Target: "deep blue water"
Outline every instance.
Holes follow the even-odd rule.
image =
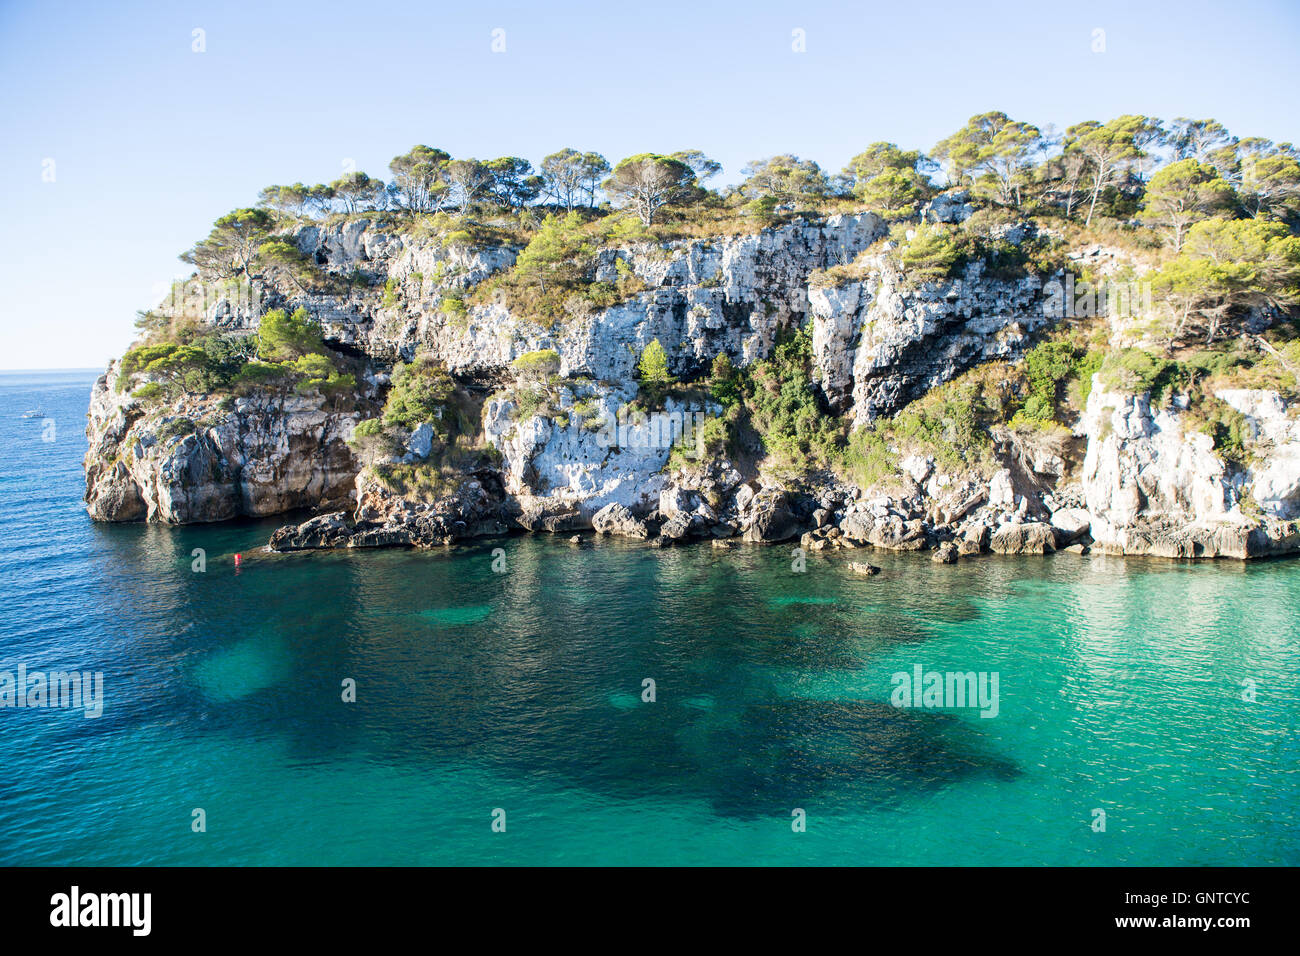
[[[0,582],[0,669],[102,671],[106,706],[97,720],[71,709],[0,708],[0,864],[716,863],[945,864],[1299,864],[1300,562],[1194,564],[1106,558],[985,558],[947,567],[917,555],[871,554],[885,573],[865,580],[844,571],[849,555],[809,555],[806,573],[792,572],[789,548],[652,550],[623,541],[573,547],[562,537],[514,537],[430,553],[395,551],[274,556],[259,551],[279,520],[184,528],[92,524],[81,506],[84,415],[93,373],[0,373]],[[923,669],[998,674],[999,714],[986,720],[974,708],[907,709],[891,707],[892,674]],[[793,809],[806,811],[806,833],[792,831]],[[356,681],[356,703],[341,700],[344,679]],[[206,571],[192,571],[193,548],[205,549]],[[206,832],[192,832],[194,809],[206,812]],[[644,679],[654,679],[657,700],[642,702]],[[505,810],[506,832],[491,830],[495,810]],[[1106,811],[1106,831],[1093,832],[1094,810]]]

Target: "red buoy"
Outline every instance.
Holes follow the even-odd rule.
[[[236,553],[234,556],[234,563],[236,567],[240,566],[242,559],[240,554]]]

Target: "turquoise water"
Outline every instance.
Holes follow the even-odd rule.
[[[884,573],[866,580],[846,572],[847,555],[809,554],[806,574],[792,573],[788,548],[652,550],[621,541],[574,547],[562,537],[514,537],[430,553],[395,551],[279,556],[259,552],[278,520],[179,529],[91,524],[79,503],[89,376],[0,375],[0,487],[6,507],[0,531],[0,668],[102,670],[107,702],[98,720],[71,710],[0,708],[0,864],[1300,864],[1300,686],[1300,562],[1193,564],[1097,558],[987,558],[944,567],[917,555],[871,554]],[[1000,712],[988,720],[972,709],[900,709],[890,706],[891,674],[923,669],[997,672]],[[55,441],[41,441],[43,422],[19,417],[38,404],[56,423]],[[207,571],[191,571],[192,548],[206,549]],[[806,810],[807,832],[792,832],[792,809]],[[207,832],[191,832],[193,809],[206,811]],[[1106,810],[1106,832],[1092,832],[1093,809]],[[356,703],[341,700],[344,679],[356,681]],[[491,830],[495,809],[506,812],[506,832]],[[493,572],[495,547],[504,548],[505,573]],[[1255,702],[1242,701],[1244,679],[1255,681]],[[644,679],[654,680],[655,702],[642,702]]]

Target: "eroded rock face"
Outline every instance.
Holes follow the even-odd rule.
[[[1001,526],[992,535],[989,545],[992,552],[1006,554],[1047,554],[1056,550],[1056,535],[1052,526],[1042,522],[1012,522]]]
[[[1207,434],[1184,430],[1178,409],[1152,409],[1148,396],[1109,392],[1097,377],[1090,394],[1082,425],[1090,440],[1081,475],[1087,507],[1094,520],[1094,538],[1103,539],[1111,528],[1130,527],[1143,512],[1156,512],[1188,522],[1223,521],[1238,504],[1243,480],[1229,472],[1221,459],[1214,454],[1213,439]]]
[[[309,307],[325,324],[327,337],[377,356],[411,356],[418,347],[428,348],[455,374],[505,370],[519,354],[552,347],[562,356],[561,375],[585,374],[609,382],[629,381],[639,352],[655,338],[667,349],[671,370],[678,374],[703,367],[722,351],[741,364],[767,356],[780,329],[800,320],[807,311],[807,282],[810,272],[850,260],[888,232],[885,223],[872,213],[830,216],[825,222],[797,221],[752,235],[633,245],[601,251],[596,281],[615,282],[623,268],[645,283],[646,291],[619,305],[568,319],[553,328],[519,318],[501,304],[471,305],[463,319],[449,322],[441,307],[447,296],[456,295],[514,262],[517,250],[501,248],[473,250],[427,238],[383,233],[364,220],[333,226],[304,226],[297,235],[298,245],[328,271],[344,277],[360,270],[381,287],[390,281],[401,294],[397,305],[379,305],[380,296],[322,295],[310,296]]]
[[[649,416],[639,424],[618,412],[635,393],[630,390],[591,384],[575,395],[576,387],[562,386],[560,401],[568,416],[563,422],[544,417],[519,418],[515,404],[507,399],[492,399],[484,409],[486,439],[502,453],[502,471],[509,494],[550,499],[590,515],[612,502],[642,514],[654,508],[665,485],[664,469],[675,441],[683,441],[685,423],[694,430],[696,420],[717,406],[695,409],[670,398],[664,409]],[[590,412],[584,417],[573,410],[579,399]]]
[[[1050,320],[1039,278],[994,279],[973,262],[960,280],[913,284],[885,263],[857,257],[888,232],[877,216],[862,214],[791,223],[750,236],[636,245],[602,251],[596,277],[607,282],[630,270],[646,289],[613,308],[577,314],[548,327],[513,317],[503,304],[470,304],[452,321],[446,301],[515,262],[515,248],[471,249],[382,230],[366,220],[299,229],[296,242],[327,274],[367,279],[307,295],[272,289],[265,306],[305,307],[322,322],[327,341],[361,365],[360,411],[344,412],[313,396],[190,397],[168,408],[144,405],[115,391],[115,365],[94,388],[88,430],[86,509],[98,520],[212,521],[307,507],[329,512],[276,533],[276,548],[427,546],[518,529],[569,534],[586,528],[661,544],[701,539],[776,542],[799,537],[810,553],[853,548],[931,549],[944,561],[989,551],[1040,553],[1073,544],[1099,552],[1250,557],[1300,548],[1292,521],[1300,516],[1300,419],[1274,391],[1230,390],[1217,396],[1243,416],[1253,439],[1247,465],[1228,464],[1179,407],[1153,409],[1147,397],[1110,393],[1096,381],[1076,438],[1055,445],[995,434],[995,461],[947,472],[932,454],[906,452],[886,490],[857,488],[827,474],[791,490],[764,473],[755,452],[682,466],[667,417],[718,413],[706,398],[702,409],[671,403],[657,422],[621,423],[616,414],[637,396],[633,363],[646,344],[658,338],[676,375],[696,375],[721,352],[739,366],[768,357],[779,332],[811,322],[817,379],[828,404],[862,424],[888,414],[980,362],[1016,358]],[[488,391],[502,387],[515,357],[553,347],[562,359],[547,415],[525,414],[500,392],[483,407],[483,434],[500,455],[500,466],[467,475],[435,500],[408,500],[362,472],[346,441],[357,421],[377,413],[394,363],[427,348],[463,380]],[[207,316],[215,328],[253,331],[258,311],[223,300]],[[926,210],[929,220],[959,222],[970,213],[964,197],[951,193]],[[416,428],[398,454],[411,465],[427,461],[434,428]],[[809,287],[812,272],[855,261],[859,280]]]
[[[646,522],[638,518],[626,507],[617,503],[610,503],[598,511],[592,518],[592,528],[599,534],[634,538],[644,540],[650,535]]]
[[[358,465],[346,441],[361,414],[331,412],[319,398],[297,396],[233,399],[226,405],[210,397],[195,396],[163,410],[151,410],[112,389],[113,368],[92,389],[87,432],[90,442],[85,461],[87,510],[95,519],[109,521],[151,520],[177,524],[218,521],[241,516],[260,516],[348,501]]]
[[[1256,457],[1246,474],[1252,498],[1267,517],[1283,520],[1290,520],[1300,517],[1300,415],[1276,392],[1268,390],[1226,389],[1215,392],[1214,396],[1245,416],[1256,444]]]
[[[1214,396],[1240,412],[1253,433],[1252,456],[1247,467],[1230,466],[1216,451],[1212,437],[1190,426],[1185,401],[1176,396],[1169,407],[1153,409],[1147,395],[1130,395],[1107,390],[1096,377],[1082,424],[1089,443],[1081,478],[1095,551],[1106,553],[1143,554],[1171,557],[1253,557],[1295,550],[1294,535],[1286,523],[1300,516],[1300,423],[1288,414],[1286,404],[1276,392],[1256,390],[1224,390]],[[1264,513],[1263,523],[1243,509],[1248,505]]]
[[[983,263],[970,264],[964,278],[913,285],[881,259],[868,278],[829,288],[814,288],[809,295],[813,319],[813,353],[825,399],[835,411],[851,413],[856,424],[865,424],[894,411],[981,362],[1017,357],[1031,342],[1032,335],[1048,324],[1040,278],[1030,277],[1015,281],[991,280],[982,275]]]

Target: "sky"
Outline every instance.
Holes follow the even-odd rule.
[[[1293,0],[1133,3],[889,2],[600,2],[454,3],[376,0],[346,2],[81,3],[0,1],[0,369],[100,367],[130,346],[137,311],[157,304],[167,284],[190,270],[176,259],[229,210],[253,204],[266,184],[336,180],[349,164],[385,179],[390,158],[421,142],[460,156],[520,155],[535,162],[564,146],[600,152],[612,162],[634,153],[699,148],[725,167],[714,185],[736,182],[747,161],[790,152],[835,171],[870,142],[885,140],[924,151],[977,113],[999,109],[1018,120],[1058,127],[1130,113],[1219,118],[1234,134],[1300,143],[1300,110],[1295,106],[1300,59],[1300,5]]]

